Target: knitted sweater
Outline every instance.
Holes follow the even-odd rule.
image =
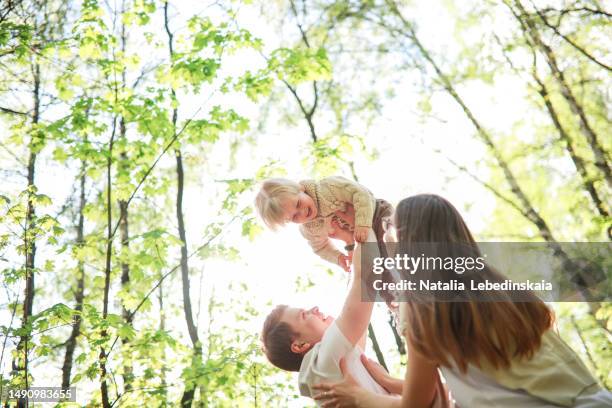
[[[341,253],[328,237],[333,228],[331,222],[335,217],[335,211],[345,211],[348,204],[353,205],[355,212],[355,226],[372,227],[372,220],[376,204],[374,196],[367,188],[355,182],[339,176],[323,178],[319,181],[311,180],[305,180],[298,182],[304,187],[305,191],[313,200],[317,208],[317,217],[311,221],[300,225],[300,231],[307,240],[315,253],[324,259],[337,265],[338,257]],[[343,220],[338,219],[341,225]]]

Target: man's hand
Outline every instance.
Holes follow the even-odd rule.
[[[314,390],[321,391],[312,397],[321,402],[323,408],[343,408],[358,407],[357,397],[360,392],[364,391],[358,384],[352,375],[347,371],[345,358],[344,357],[339,360],[340,369],[345,380],[337,383],[322,383],[313,385]]]
[[[370,229],[369,227],[361,226],[357,226],[359,227],[355,227],[354,233],[354,237],[356,241],[362,243],[366,241],[367,239],[368,233]]]

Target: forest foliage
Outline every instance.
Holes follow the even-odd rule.
[[[146,0],[8,0],[0,3],[0,175],[0,264],[2,288],[0,298],[0,387],[77,386],[80,406],[289,406],[300,403],[294,378],[271,367],[263,357],[256,331],[267,311],[255,306],[255,294],[242,281],[232,283],[231,297],[215,295],[204,266],[219,259],[240,265],[241,245],[257,240],[263,228],[251,210],[255,184],[266,176],[286,174],[283,153],[260,155],[255,148],[283,141],[300,153],[299,167],[314,178],[338,173],[360,181],[370,164],[387,160],[383,146],[423,145],[447,165],[440,171],[450,183],[472,183],[492,209],[477,237],[484,241],[544,241],[548,243],[612,240],[611,73],[612,12],[599,0],[426,2],[385,0],[219,1],[208,4]],[[554,304],[561,335],[568,341],[607,388],[612,388],[612,305],[604,302]],[[441,138],[397,128],[397,134],[380,136],[380,121],[398,99],[417,129],[431,129],[448,122],[459,130]],[[400,341],[382,351],[376,339],[398,337],[384,322],[369,333],[376,353],[398,376],[406,356]],[[454,142],[477,147],[477,159],[453,151]],[[287,290],[308,291],[314,284],[306,277]],[[450,26],[436,28],[436,10],[443,12]],[[486,97],[517,105],[506,113]],[[467,198],[461,207],[469,213],[472,202]],[[235,171],[246,163],[250,173]],[[443,194],[447,185],[432,187]]]

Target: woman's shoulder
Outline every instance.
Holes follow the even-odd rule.
[[[529,358],[515,359],[508,369],[493,369],[484,365],[483,371],[495,379],[500,384],[511,389],[524,389],[531,395],[564,406],[570,406],[578,395],[588,388],[594,385],[597,381],[580,358],[552,328],[543,333],[540,348]]]

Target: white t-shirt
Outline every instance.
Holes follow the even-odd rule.
[[[541,408],[552,408],[561,406],[543,400],[529,394],[523,390],[515,390],[507,388],[499,384],[476,367],[469,365],[466,373],[461,373],[454,365],[450,368],[442,366],[440,369],[444,376],[455,400],[460,407],[479,407],[502,408],[508,407]],[[576,408],[595,408],[612,407],[612,393],[606,390],[600,389],[591,390],[587,389],[577,396],[572,406]]]
[[[497,408],[514,406],[528,408],[553,408],[558,406],[536,398],[521,390],[511,390],[497,383],[479,370],[479,369],[469,364],[467,373],[461,373],[458,369],[441,366],[440,369],[457,404],[461,407],[485,407]]]
[[[334,321],[325,332],[320,342],[305,354],[300,369],[298,379],[300,392],[302,396],[312,397],[313,393],[312,386],[321,382],[336,382],[343,379],[339,364],[340,358],[345,357],[347,369],[356,380],[360,386],[372,392],[380,394],[389,394],[386,390],[377,383],[370,375],[360,359],[362,351],[359,347],[350,343],[343,334]]]

